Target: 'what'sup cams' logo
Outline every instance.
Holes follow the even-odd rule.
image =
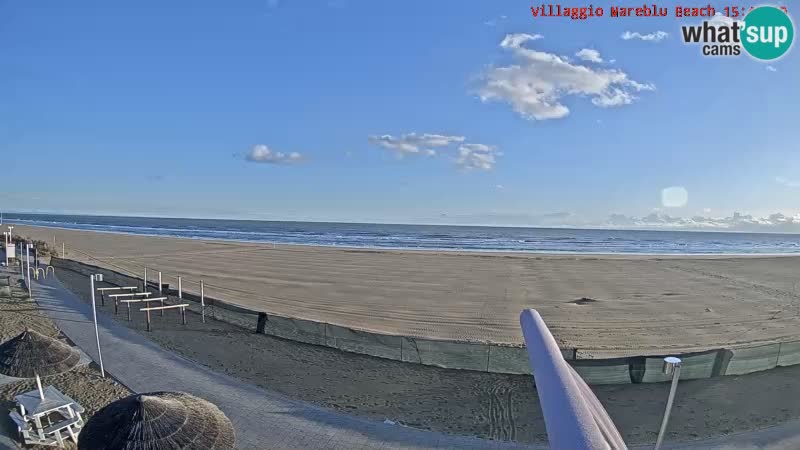
[[[700,25],[688,25],[682,26],[682,36],[685,43],[695,44],[702,43],[702,54],[708,56],[739,56],[743,49],[754,58],[761,60],[773,60],[781,57],[789,50],[793,42],[794,32],[793,24],[787,13],[779,8],[768,6],[751,9],[742,22],[727,17],[721,18],[717,16],[709,21],[705,21]]]

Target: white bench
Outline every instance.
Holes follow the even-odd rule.
[[[113,299],[115,304],[115,315],[118,311],[118,302],[120,298],[135,297],[143,296],[146,297],[150,296],[152,294],[149,292],[139,292],[135,293],[111,294],[108,296]],[[104,307],[104,301],[103,304]]]
[[[163,311],[166,309],[171,309],[180,308],[181,312],[182,322],[183,325],[186,325],[186,320],[185,309],[189,304],[178,304],[174,305],[170,305],[158,307],[151,307],[141,308],[140,311],[145,311],[147,316],[147,331],[151,331],[150,310],[160,310],[163,317]]]
[[[148,303],[154,301],[160,301],[163,307],[164,305],[164,301],[168,297],[158,297],[154,298],[149,298],[135,299],[121,300],[118,302],[127,304],[128,313],[127,318],[128,321],[131,321],[131,303]],[[163,317],[163,310],[162,315]]]

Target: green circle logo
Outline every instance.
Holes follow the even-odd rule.
[[[792,21],[784,11],[778,8],[769,6],[762,6],[752,10],[746,15],[740,37],[743,46],[750,55],[761,60],[773,60],[779,58],[787,52],[792,44],[794,33]]]

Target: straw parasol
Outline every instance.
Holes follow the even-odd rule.
[[[77,365],[80,359],[80,355],[75,349],[60,341],[27,328],[24,332],[0,345],[0,373],[8,376],[22,378],[29,378],[52,375],[70,370]]]
[[[133,395],[108,404],[92,416],[79,435],[78,450],[230,450],[234,448],[235,434],[230,420],[212,403],[185,393],[177,392],[155,392]]]

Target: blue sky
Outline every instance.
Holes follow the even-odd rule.
[[[556,224],[595,223],[614,213],[639,218],[653,213],[681,217],[725,217],[737,210],[760,218],[779,211],[789,217],[800,213],[800,154],[797,136],[799,94],[797,49],[769,65],[749,58],[707,58],[680,40],[681,18],[597,18],[584,21],[530,17],[530,2],[451,1],[390,3],[361,0],[160,1],[112,2],[79,0],[67,2],[0,1],[0,151],[10,178],[0,194],[0,208],[5,210],[109,214],[310,220]],[[662,189],[678,186],[689,193],[685,206],[665,207]],[[667,33],[665,40],[621,39],[624,32]],[[530,80],[543,90],[537,95],[522,90]]]

